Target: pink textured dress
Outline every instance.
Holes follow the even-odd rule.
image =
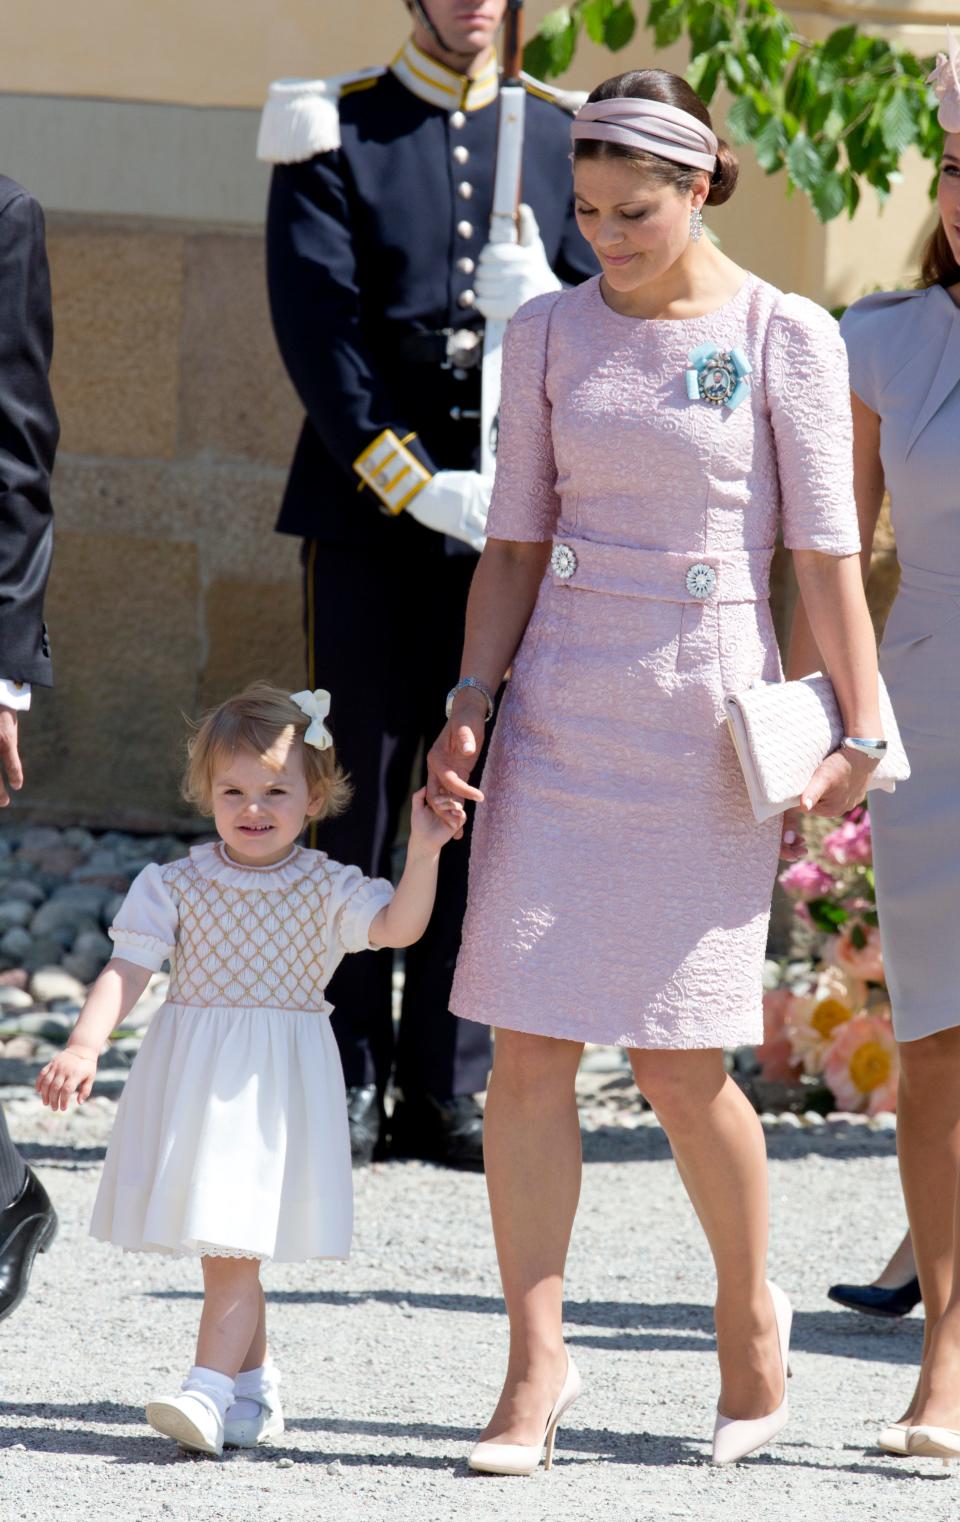
[[[779,821],[756,824],[722,714],[723,694],[782,674],[768,600],[768,570],[780,526],[786,546],[851,556],[860,546],[853,494],[847,360],[835,321],[815,304],[749,276],[735,297],[710,315],[685,321],[649,321],[619,316],[603,302],[599,279],[530,301],[507,331],[497,477],[487,532],[505,541],[554,541],[552,558],[516,658],[484,771],[472,845],[469,901],[450,1007],[461,1017],[548,1036],[649,1048],[706,1048],[757,1042],[762,1036],[761,973],[779,840]],[[746,392],[734,409],[689,397],[685,372],[705,352],[738,350],[751,367]]]

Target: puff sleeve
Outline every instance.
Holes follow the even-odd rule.
[[[108,932],[114,943],[114,955],[151,971],[157,971],[172,954],[176,943],[179,919],[177,908],[164,886],[160,867],[153,862],[138,874]]]
[[[520,309],[506,329],[503,350],[501,400],[495,481],[487,523],[487,537],[520,542],[541,542],[551,540],[561,507],[556,490],[557,470],[553,452],[551,405],[546,393],[546,361],[548,332],[554,305],[563,293],[552,292],[535,298]]]
[[[357,866],[349,866],[341,869],[333,884],[328,912],[333,934],[333,947],[340,955],[380,948],[372,946],[369,939],[370,926],[378,913],[394,896],[394,888],[386,879],[365,877]]]
[[[766,391],[776,450],[780,486],[784,544],[790,549],[809,549],[839,556],[856,554],[861,547],[853,486],[852,424],[846,351],[836,320],[814,303],[793,294],[782,298],[771,319],[766,340]]]

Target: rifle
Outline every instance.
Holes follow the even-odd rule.
[[[509,0],[504,25],[503,78],[498,100],[497,152],[489,238],[492,243],[516,242],[518,234],[518,210],[521,197],[522,156],[526,94],[521,78],[523,39],[523,0]],[[487,321],[485,326],[482,367],[481,421],[481,473],[490,476],[494,474],[500,400],[502,345],[505,326],[503,321]]]

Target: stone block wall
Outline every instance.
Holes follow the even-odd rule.
[[[54,214],[47,219],[56,326],[53,387],[63,426],[55,477],[56,547],[47,608],[55,662],[55,689],[37,692],[24,732],[28,787],[20,808],[46,820],[162,829],[190,814],[177,795],[186,714],[192,716],[257,676],[299,686],[304,676],[297,541],[275,535],[273,527],[301,413],[276,352],[267,311],[260,228],[210,229],[194,223]]]

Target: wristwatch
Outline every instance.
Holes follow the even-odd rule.
[[[495,705],[493,695],[485,683],[477,677],[467,676],[459,680],[447,695],[445,708],[446,718],[450,719],[454,699],[460,691],[469,688],[476,688],[486,700],[487,710],[484,720],[488,721],[493,716]]]
[[[843,735],[841,742],[841,748],[848,748],[856,751],[870,760],[880,761],[887,749],[887,741],[883,739],[871,738],[865,738]]]

